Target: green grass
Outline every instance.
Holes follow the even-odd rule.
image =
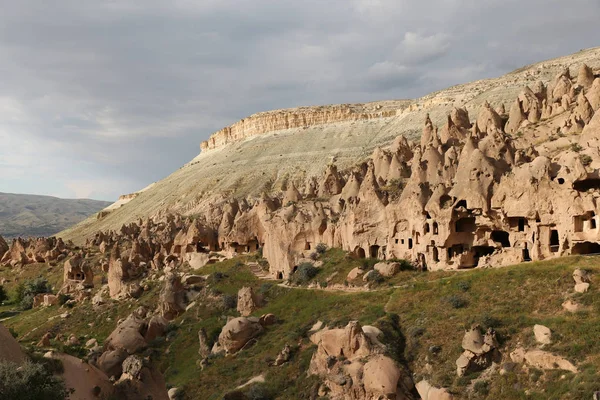
[[[568,358],[578,366],[580,373],[573,374],[562,371],[516,370],[502,376],[495,374],[485,379],[470,396],[476,399],[589,399],[594,390],[600,390],[597,378],[600,368],[600,288],[596,277],[600,275],[600,259],[596,257],[571,257],[495,269],[429,272],[403,271],[367,292],[326,291],[281,287],[276,282],[257,279],[244,263],[252,258],[240,257],[204,267],[199,273],[209,275],[207,286],[193,308],[171,323],[169,337],[155,341],[148,352],[160,366],[169,385],[183,388],[187,398],[217,399],[257,375],[264,374],[266,379],[263,389],[281,399],[308,398],[319,379],[307,376],[306,371],[315,347],[306,336],[308,329],[319,319],[331,327],[342,327],[355,318],[363,324],[374,324],[383,329],[389,342],[391,355],[408,366],[415,375],[415,383],[424,377],[435,385],[449,388],[459,398],[466,398],[467,387],[479,374],[456,378],[455,362],[462,350],[460,345],[465,330],[475,323],[496,329],[505,361],[518,342],[527,347],[535,347],[532,330],[534,324],[546,325],[553,331],[553,343],[545,349]],[[101,344],[115,327],[118,320],[128,315],[141,304],[155,311],[161,284],[157,282],[138,299],[118,302],[108,300],[102,307],[94,310],[88,302],[67,310],[58,307],[40,308],[18,313],[3,323],[15,330],[24,345],[36,343],[47,331],[86,338],[95,337]],[[206,330],[211,346],[229,317],[238,315],[236,309],[223,309],[222,295],[235,295],[242,286],[249,286],[264,297],[264,303],[253,316],[272,313],[278,317],[279,323],[266,329],[255,345],[233,356],[213,358],[203,372],[198,366],[198,331],[202,328]],[[324,263],[313,282],[323,282],[334,273],[331,283],[343,283],[348,272],[363,262],[338,249],[331,249],[318,258]],[[1,275],[10,277],[9,292],[21,281],[44,274],[58,288],[62,282],[62,268],[32,265],[21,270],[3,270]],[[577,266],[592,272],[592,284],[589,293],[573,295],[572,272]],[[280,367],[268,366],[287,342],[294,349],[291,361]],[[586,311],[574,315],[563,311],[561,304],[568,296],[586,307]],[[0,315],[10,315],[15,305],[0,306]],[[66,311],[71,313],[70,319],[52,318]],[[432,372],[426,372],[424,365],[431,364]],[[428,350],[434,346],[440,347],[434,354]],[[61,348],[76,353],[80,349]],[[463,302],[457,308],[455,298]]]

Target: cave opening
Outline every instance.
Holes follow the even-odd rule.
[[[365,250],[363,248],[359,247],[358,246],[355,250],[355,253],[357,257],[361,258],[365,258],[366,256]]]
[[[379,252],[380,246],[376,245],[372,245],[369,249],[369,254],[370,258],[377,258]]]
[[[460,219],[456,221],[455,226],[455,230],[457,233],[464,232],[474,232],[476,228],[475,218],[473,217],[466,217]]]
[[[600,243],[594,242],[589,242],[585,241],[587,242],[579,242],[574,244],[572,249],[571,254],[575,254],[579,255],[584,254],[596,254],[600,253]]]
[[[600,179],[584,179],[586,180],[577,181],[573,183],[573,189],[578,190],[576,191],[584,192],[592,189],[596,190],[600,189]]]
[[[558,252],[559,248],[559,235],[558,230],[554,229],[550,231],[550,251],[553,252]]]
[[[493,241],[499,243],[504,247],[511,247],[510,241],[509,238],[509,233],[505,231],[500,230],[496,230],[491,232],[491,237]]]

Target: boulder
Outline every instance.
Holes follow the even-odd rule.
[[[241,349],[251,340],[258,336],[263,332],[263,328],[260,324],[257,318],[238,317],[231,320],[223,327],[218,339],[218,344],[229,354],[235,353]]]
[[[563,309],[569,312],[577,312],[582,310],[582,306],[574,301],[572,300],[566,300],[566,301],[562,303],[562,305]]]
[[[453,397],[446,389],[433,387],[427,380],[422,380],[416,384],[416,388],[418,393],[421,397],[422,400],[452,400]]]
[[[575,269],[572,275],[575,282],[575,284],[585,283],[589,283],[590,281],[589,275],[587,271],[577,268],[579,269]]]
[[[398,390],[398,383],[401,376],[402,372],[391,358],[383,355],[376,355],[369,360],[363,367],[363,380],[364,386],[370,398],[394,398]]]
[[[534,335],[537,342],[537,343],[544,344],[550,344],[551,342],[551,330],[545,326],[536,324],[533,329]]]
[[[260,325],[264,327],[274,325],[277,321],[277,317],[273,314],[269,313],[262,315],[259,319],[259,321]]]
[[[364,273],[364,271],[358,267],[356,267],[350,271],[347,276],[347,280],[350,281],[351,281],[358,278],[358,277]]]
[[[382,276],[387,277],[391,277],[398,273],[400,270],[400,265],[399,263],[391,262],[382,262],[375,264],[374,269],[378,271]]]
[[[581,282],[583,283],[579,283],[574,286],[574,290],[579,293],[584,293],[588,291],[590,286],[590,284],[586,282]]]
[[[547,370],[557,369],[569,371],[574,373],[578,372],[577,368],[569,361],[562,357],[553,354],[549,352],[537,349],[527,351],[520,347],[514,350],[510,355],[513,362],[521,363],[525,363],[536,368]]]

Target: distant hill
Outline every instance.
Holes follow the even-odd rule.
[[[85,199],[64,199],[48,196],[2,193],[0,191],[0,234],[5,238],[36,236],[50,236],[81,221],[111,204],[110,202]]]

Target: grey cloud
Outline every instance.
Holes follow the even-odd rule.
[[[505,73],[522,65],[597,45],[596,22],[600,14],[598,1],[514,0],[439,0],[428,2],[401,0],[351,0],[342,2],[245,0],[215,0],[195,1],[123,0],[115,1],[67,0],[59,2],[0,0],[0,75],[0,137],[5,145],[0,150],[1,191],[32,192],[66,196],[92,196],[109,199],[141,188],[177,169],[197,154],[199,143],[214,131],[252,113],[268,109],[327,103],[357,102],[420,96],[450,85]]]

